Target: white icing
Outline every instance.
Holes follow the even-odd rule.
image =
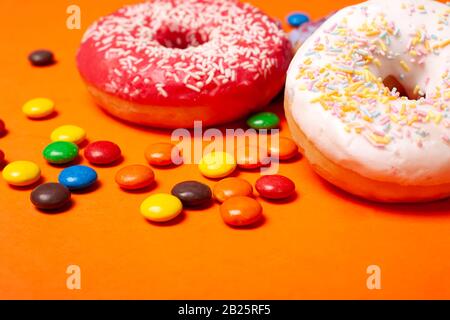
[[[343,9],[328,20],[302,45],[292,62],[288,74],[286,89],[289,100],[292,104],[293,118],[305,134],[324,155],[338,164],[368,178],[408,185],[433,185],[450,183],[450,143],[443,138],[450,137],[450,76],[442,78],[450,68],[450,45],[440,47],[433,53],[429,53],[420,64],[407,52],[408,42],[418,29],[424,30],[432,48],[450,38],[449,6],[431,0],[372,0],[361,4]],[[326,45],[343,38],[341,35],[327,32],[346,18],[350,29],[365,36],[359,29],[361,24],[383,15],[388,22],[394,22],[399,32],[396,37],[391,37],[387,55],[373,54],[381,63],[380,67],[371,62],[368,66],[371,72],[378,77],[384,78],[391,74],[399,78],[403,75],[402,85],[411,93],[418,84],[427,97],[426,101],[403,100],[399,98],[389,103],[395,108],[401,109],[404,103],[408,107],[417,103],[419,109],[425,113],[440,114],[440,120],[409,124],[390,122],[390,129],[386,129],[392,140],[385,145],[374,146],[363,134],[345,130],[346,123],[329,110],[325,110],[318,102],[313,102],[321,93],[311,89],[311,79],[298,78],[299,70],[305,66],[305,60],[310,58],[309,70],[318,70],[329,64],[337,67],[336,53],[322,51],[316,55],[310,54],[314,47],[321,43]],[[377,101],[376,108],[382,118],[385,113],[386,104]],[[409,72],[405,71],[400,64],[401,59],[411,68]],[[350,42],[340,54],[348,52],[351,46]],[[379,122],[378,118],[370,125],[378,128]],[[364,108],[367,99],[363,99],[358,107]],[[362,66],[355,65],[353,70],[363,70]],[[436,104],[442,107],[436,113]],[[441,96],[436,96],[439,87]],[[377,39],[372,36],[367,39]]]

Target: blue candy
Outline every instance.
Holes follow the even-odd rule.
[[[60,183],[66,187],[71,190],[77,190],[86,188],[92,185],[96,182],[97,178],[97,174],[95,170],[89,167],[81,165],[77,165],[65,168],[59,175],[58,179]]]
[[[298,27],[307,22],[310,20],[308,16],[302,13],[293,13],[288,16],[287,20],[290,25],[294,27]]]

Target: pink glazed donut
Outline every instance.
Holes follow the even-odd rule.
[[[195,120],[202,120],[204,125],[209,126],[236,120],[267,105],[282,89],[292,53],[291,46],[286,35],[275,21],[253,6],[234,0],[156,0],[136,5],[127,6],[95,22],[85,33],[77,57],[78,69],[90,92],[97,103],[112,115],[125,120],[150,126],[167,128],[192,127]]]

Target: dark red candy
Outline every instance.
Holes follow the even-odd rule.
[[[171,192],[173,195],[180,199],[183,205],[192,207],[193,206],[200,206],[205,204],[209,202],[212,198],[212,192],[209,186],[199,182],[195,181],[184,181],[174,186]]]
[[[0,137],[4,135],[6,132],[6,127],[4,121],[0,119]]]
[[[258,179],[256,182],[255,188],[261,196],[268,199],[272,199],[276,200],[288,198],[294,194],[295,190],[295,185],[293,181],[286,177],[281,175],[267,175]]]
[[[108,141],[97,141],[89,144],[86,148],[84,152],[85,157],[90,163],[100,165],[106,165],[111,164],[115,162],[121,158],[121,150],[118,145],[112,142]]]
[[[3,151],[1,149],[0,152],[0,166],[4,163],[5,157],[5,155]]]
[[[33,66],[47,66],[51,65],[55,63],[54,56],[54,55],[51,51],[47,50],[37,50],[32,52],[31,52],[28,57],[28,58],[30,62]]]

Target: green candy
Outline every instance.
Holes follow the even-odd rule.
[[[57,141],[50,144],[44,149],[43,154],[44,158],[50,163],[55,164],[64,164],[73,161],[78,155],[78,146],[71,142],[61,141]]]
[[[252,115],[247,121],[247,125],[252,128],[257,129],[271,129],[276,128],[279,126],[280,120],[278,116],[274,113],[270,112],[263,112]]]

